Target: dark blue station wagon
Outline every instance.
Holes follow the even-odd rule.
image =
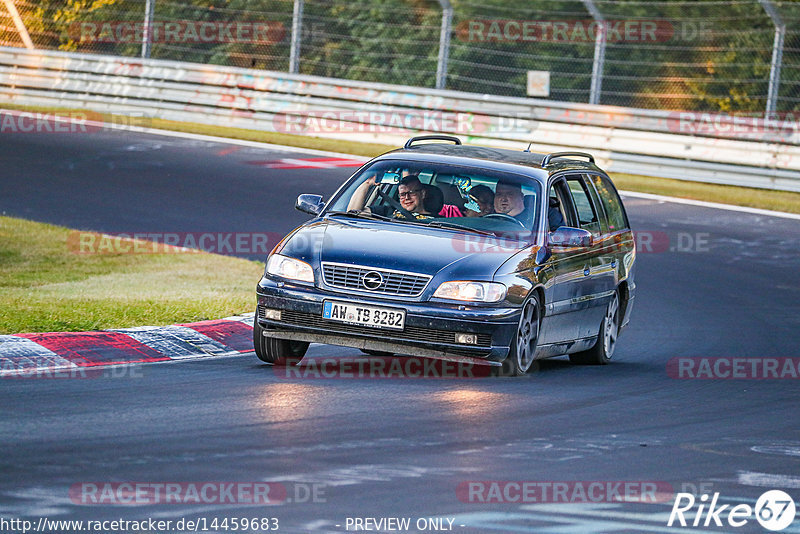
[[[536,359],[567,355],[574,363],[607,364],[612,358],[620,331],[628,324],[634,298],[635,244],[624,207],[612,182],[587,153],[545,154],[462,145],[458,137],[423,136],[410,139],[404,147],[366,162],[326,203],[319,195],[300,195],[295,208],[315,216],[283,239],[268,256],[264,274],[257,287],[257,309],[254,324],[254,350],[261,360],[278,366],[300,361],[311,342],[358,348],[367,353],[405,355],[489,364],[505,374],[524,375]]]

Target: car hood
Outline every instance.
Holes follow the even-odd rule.
[[[299,228],[285,240],[281,253],[309,262],[318,270],[321,262],[333,262],[412,272],[453,279],[491,280],[494,273],[507,260],[527,245],[520,242],[499,240],[493,236],[409,224],[361,219],[332,219],[328,218],[311,222]]]

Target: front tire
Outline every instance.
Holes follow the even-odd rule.
[[[257,356],[262,362],[269,363],[275,366],[286,366],[288,363],[293,365],[299,362],[305,354],[309,346],[308,342],[277,339],[263,336],[265,329],[259,324],[257,318],[254,318],[253,339],[255,352]]]
[[[502,363],[502,367],[493,367],[494,372],[503,376],[524,376],[534,363],[541,323],[541,310],[537,295],[533,294],[523,305],[520,321],[507,357]]]
[[[609,364],[615,350],[617,338],[619,333],[620,315],[620,305],[619,292],[617,289],[607,307],[606,314],[600,326],[597,340],[595,344],[591,349],[569,355],[570,361],[575,364],[592,365],[604,365]]]

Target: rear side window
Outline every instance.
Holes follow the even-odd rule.
[[[606,213],[610,232],[613,232],[629,228],[629,226],[622,202],[616,190],[608,178],[598,175],[592,175],[592,179]]]
[[[601,229],[597,213],[586,188],[587,186],[582,178],[578,177],[568,177],[567,182],[579,220],[578,221],[579,227],[590,232],[595,235],[601,234]]]

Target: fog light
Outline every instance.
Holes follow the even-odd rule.
[[[463,344],[473,344],[471,345],[477,344],[477,334],[455,333],[455,339],[456,343]]]
[[[281,319],[281,310],[275,309],[265,309],[264,316],[264,318],[269,320],[280,321]]]

